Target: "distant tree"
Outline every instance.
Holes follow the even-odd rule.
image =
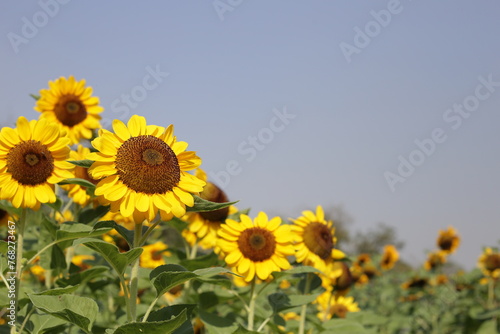
[[[379,222],[374,229],[371,229],[365,232],[358,231],[352,239],[349,245],[349,251],[353,254],[367,253],[373,255],[382,253],[384,245],[391,244],[395,246],[397,250],[401,250],[404,246],[404,242],[397,239],[397,234],[394,227]]]

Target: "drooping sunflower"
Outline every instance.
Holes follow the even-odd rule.
[[[345,318],[348,312],[356,312],[360,311],[357,303],[355,302],[353,297],[335,296],[331,294],[333,293],[327,291],[319,296],[318,297],[315,302],[318,304],[318,317],[322,320],[327,320],[333,318]]]
[[[147,126],[145,118],[134,114],[126,125],[119,120],[114,120],[112,125],[115,133],[101,129],[97,138],[92,141],[92,145],[99,151],[88,154],[88,159],[95,161],[89,169],[90,176],[96,179],[101,179],[95,188],[95,194],[102,204],[110,204],[112,212],[120,211],[121,215],[125,217],[133,217],[134,221],[139,224],[145,220],[152,221],[159,211],[163,220],[169,220],[174,216],[181,218],[186,212],[186,206],[194,206],[194,199],[192,193],[202,192],[205,182],[186,172],[197,168],[201,163],[201,159],[192,151],[186,151],[188,143],[177,141],[173,134],[174,130],[172,124],[167,128],[151,125]]]
[[[161,265],[166,264],[165,260],[163,256],[164,254],[168,256],[171,253],[165,250],[169,247],[164,243],[160,241],[149,245],[143,246],[143,251],[140,257],[140,263],[141,267],[153,269]]]
[[[484,249],[484,251],[479,258],[478,262],[478,266],[482,271],[484,275],[496,279],[500,278],[500,252],[496,251],[489,247]]]
[[[56,201],[53,185],[73,175],[70,171],[74,166],[66,161],[69,156],[70,149],[68,145],[70,141],[67,137],[60,137],[60,128],[55,124],[50,124],[47,120],[29,121],[23,117],[19,117],[15,128],[3,127],[0,133],[0,199],[5,199],[11,201],[14,207],[32,208],[37,211],[42,203],[52,203]]]
[[[187,213],[184,219],[189,223],[188,227],[189,231],[196,235],[195,242],[198,238],[198,243],[202,248],[207,249],[216,248],[217,233],[221,225],[229,215],[238,212],[237,207],[232,206],[221,209],[207,212],[191,213]],[[198,178],[206,182],[206,184],[199,196],[202,198],[213,202],[220,203],[229,202],[228,198],[224,191],[214,184],[208,181],[206,173],[202,169],[198,168],[195,174]],[[185,233],[189,240],[194,240],[187,235],[189,233]]]
[[[343,252],[334,248],[336,242],[335,231],[332,221],[326,221],[324,217],[324,212],[322,206],[317,206],[316,213],[308,210],[302,212],[302,216],[293,220],[292,231],[294,235],[297,262],[307,265],[313,266],[321,271],[325,271],[328,262],[334,259],[340,259],[346,257]]]
[[[92,96],[92,87],[85,87],[85,80],[77,81],[71,75],[68,79],[61,77],[53,82],[49,80],[49,89],[44,89],[40,90],[40,97],[37,101],[34,109],[42,113],[40,117],[48,120],[49,122],[58,124],[64,129],[71,140],[71,144],[75,144],[79,142],[81,138],[90,139],[92,136],[92,130],[101,128],[100,121],[101,117],[99,114],[104,110],[99,104],[99,98]]]
[[[91,196],[87,193],[86,188],[80,185],[74,184],[69,184],[67,185],[63,185],[62,188],[68,191],[68,196],[73,199],[74,202],[82,206],[86,206],[91,201]],[[98,184],[98,180],[93,179],[88,173],[88,169],[80,166],[75,166],[75,169],[73,171],[75,179],[76,178],[84,179],[94,184]],[[70,160],[82,160],[86,159],[86,156],[90,153],[90,149],[79,144],[76,151],[72,150],[70,153]]]
[[[382,256],[380,263],[381,268],[385,270],[388,270],[394,267],[395,263],[397,262],[399,258],[399,254],[397,250],[394,245],[385,245],[384,248]]]
[[[436,252],[432,252],[428,254],[428,258],[424,264],[424,268],[429,271],[437,268],[445,263],[446,263],[446,253],[442,251],[438,251]]]
[[[450,226],[447,230],[440,230],[437,242],[438,247],[443,251],[449,254],[454,253],[460,244],[460,238],[457,232],[454,228]]]
[[[290,234],[290,226],[282,224],[281,218],[275,217],[269,220],[267,215],[263,212],[259,212],[254,221],[248,216],[244,214],[240,215],[241,223],[231,219],[227,219],[225,224],[222,224],[218,234],[218,244],[224,254],[226,263],[238,274],[244,277],[245,281],[249,282],[253,280],[255,276],[262,280],[268,279],[273,271],[279,271],[289,269],[290,265],[286,257],[293,254],[292,238]]]

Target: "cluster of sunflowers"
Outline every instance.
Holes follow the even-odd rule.
[[[377,286],[398,261],[399,255],[394,245],[386,245],[377,262],[368,254],[360,254],[354,261],[335,246],[337,242],[333,223],[327,219],[321,206],[314,211],[305,210],[300,217],[286,220],[260,212],[252,219],[248,211],[236,208],[222,189],[209,181],[195,152],[187,151],[188,143],[176,139],[173,126],[148,125],[144,117],[133,115],[126,124],[120,120],[113,120],[111,130],[101,128],[100,122],[103,109],[85,82],[69,77],[49,82],[49,89],[41,89],[34,108],[41,113],[38,120],[18,119],[15,128],[5,127],[0,130],[0,213],[5,232],[15,236],[0,242],[0,275],[6,287],[0,288],[2,296],[8,296],[8,273],[15,275],[15,312],[8,308],[13,300],[0,299],[3,327],[19,333],[273,333],[344,333],[361,332],[368,325],[352,314],[360,313],[360,292]],[[458,234],[451,228],[440,236],[438,243],[440,251],[431,255],[425,265],[426,270],[436,270],[459,245]],[[495,285],[500,275],[500,253],[488,248],[480,262],[492,290],[494,304]],[[15,270],[11,269],[7,256],[11,238],[15,240]]]

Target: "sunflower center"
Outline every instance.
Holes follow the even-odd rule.
[[[218,187],[211,182],[207,182],[206,186],[200,194],[200,197],[213,202],[222,203],[228,202],[228,199],[225,193]],[[205,212],[200,212],[200,215],[205,219],[212,222],[223,222],[227,217],[229,213],[229,207],[213,211]]]
[[[56,104],[54,108],[54,112],[58,120],[63,124],[69,127],[72,127],[80,123],[86,119],[87,115],[86,107],[77,96],[71,95],[65,95],[60,97],[60,100]]]
[[[453,238],[449,237],[442,237],[439,242],[439,246],[441,250],[447,251],[451,250],[453,243]]]
[[[158,251],[153,251],[151,254],[151,258],[156,261],[158,261],[162,259],[162,253]]]
[[[305,227],[303,236],[304,242],[307,248],[312,252],[317,255],[322,259],[325,259],[329,257],[334,247],[333,236],[330,229],[324,224],[317,222],[312,222]]]
[[[12,148],[7,155],[7,170],[11,173],[13,178],[21,184],[33,186],[46,182],[47,178],[51,175],[54,169],[53,158],[46,146],[35,140],[27,140],[19,143]]]
[[[173,189],[180,181],[181,172],[177,157],[175,153],[165,142],[158,138],[150,135],[143,135],[141,136],[133,137],[124,142],[118,150],[116,158],[116,167],[121,180],[126,186],[135,191],[150,194],[163,194]]]
[[[491,254],[489,255],[488,255],[485,261],[485,268],[489,271],[493,271],[497,269],[500,269],[500,254]]]
[[[266,260],[271,258],[275,251],[276,243],[274,235],[269,231],[265,229],[258,227],[247,229],[242,232],[237,242],[242,255],[254,262],[258,262]]]

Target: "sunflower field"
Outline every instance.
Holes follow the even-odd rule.
[[[238,207],[238,202],[207,178],[196,152],[187,150],[188,143],[176,138],[173,125],[151,125],[144,116],[134,115],[127,121],[113,120],[111,129],[101,128],[102,107],[85,80],[60,77],[34,96],[34,109],[41,113],[38,121],[19,117],[14,127],[3,127],[0,132],[0,192],[1,242],[0,333],[83,333],[102,334],[174,333],[178,334],[197,333],[226,334],[235,333],[392,333],[498,333],[500,312],[500,251],[492,246],[478,251],[478,267],[470,272],[447,273],[443,266],[460,245],[460,234],[452,227],[439,231],[435,249],[418,269],[398,269],[399,253],[394,245],[387,244],[381,254],[349,254],[337,248],[336,222],[328,220],[321,205],[309,211],[305,208],[300,217],[270,217],[266,213]]]

